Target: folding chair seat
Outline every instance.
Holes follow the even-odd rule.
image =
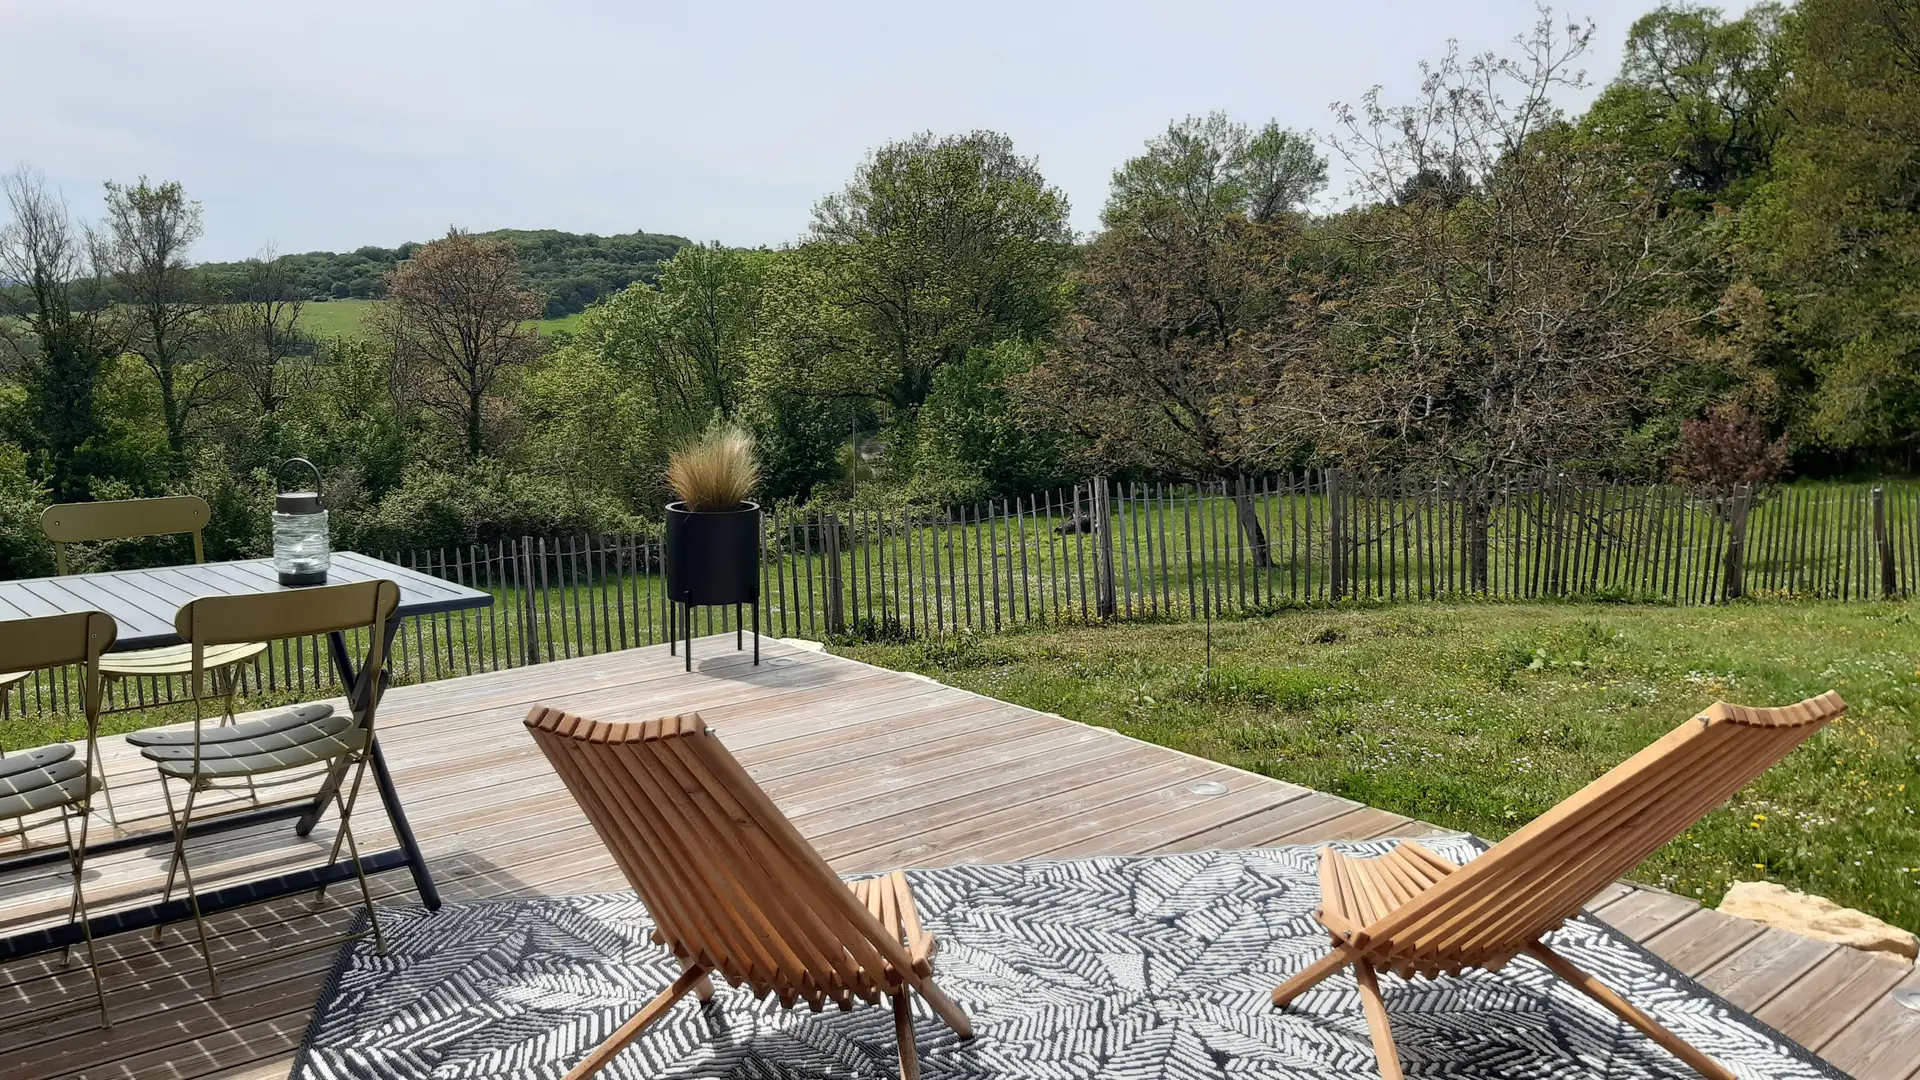
[[[296,743],[310,741],[318,730],[331,735],[336,729],[333,706],[324,702],[297,706],[273,715],[201,731],[198,738],[206,759],[240,757],[257,753],[269,746],[266,740],[279,739]],[[143,757],[156,762],[181,760],[180,756],[169,752],[183,748],[191,749],[195,743],[195,732],[190,729],[152,729],[129,733],[124,738],[129,744],[142,750]]]

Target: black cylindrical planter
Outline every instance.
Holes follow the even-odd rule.
[[[750,502],[741,510],[725,512],[694,512],[677,502],[667,505],[665,519],[665,556],[668,595],[673,601],[696,606],[755,603],[759,597],[760,507]]]
[[[724,512],[691,512],[678,502],[667,505],[665,519],[665,568],[668,599],[684,633],[687,669],[692,669],[693,606],[734,606],[738,617],[741,605],[752,607],[754,639],[753,662],[758,665],[761,523],[760,506],[749,502],[740,510]],[[736,649],[742,645],[740,620],[736,617]],[[681,642],[670,626],[675,650]]]

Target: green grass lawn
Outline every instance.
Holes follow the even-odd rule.
[[[1204,672],[1204,626],[1191,623],[1134,623],[948,637],[944,642],[836,647],[833,651],[885,666],[918,671],[963,687],[1489,838],[1502,837],[1716,699],[1779,705],[1834,687],[1852,704],[1850,714],[1635,871],[1634,877],[1713,904],[1732,881],[1764,878],[1826,896],[1920,931],[1920,670],[1920,630],[1906,604],[1775,603],[1692,609],[1582,604],[1442,604],[1299,612],[1215,623],[1212,677]]]
[[[361,320],[372,308],[374,301],[362,299],[337,299],[320,302],[308,302],[301,309],[299,325],[304,332],[320,338],[333,337],[360,338],[363,334]],[[558,330],[575,330],[581,317],[579,313],[558,319],[539,321],[536,325],[542,336],[548,336]]]

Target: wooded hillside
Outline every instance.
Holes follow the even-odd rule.
[[[513,248],[529,285],[545,296],[544,317],[552,319],[582,311],[590,304],[637,281],[653,281],[659,265],[690,241],[678,236],[640,232],[602,236],[547,229],[531,230],[502,229],[475,235],[480,239],[504,242]],[[392,248],[365,245],[350,252],[309,252],[282,256],[294,285],[310,299],[377,299],[383,295],[382,277],[400,261],[411,258],[420,243],[411,241]],[[203,263],[201,269],[215,289],[231,288],[245,279],[247,262]]]

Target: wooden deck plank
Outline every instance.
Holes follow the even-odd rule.
[[[1839,946],[1771,928],[1763,928],[1758,936],[1714,967],[1696,976],[1702,983],[1738,1007],[1754,1012],[1806,975],[1813,967],[1838,950]]]
[[[1749,920],[1731,917],[1709,909],[1697,908],[1680,921],[1643,939],[1643,944],[1676,968],[1692,977],[1711,970],[1729,956],[1758,937],[1765,927]]]
[[[1623,934],[1643,942],[1677,924],[1699,910],[1699,902],[1658,890],[1646,888],[1635,888],[1631,893],[1613,902],[1590,910],[1596,916]]]
[[[1887,993],[1913,970],[1910,966],[1851,950],[1840,949],[1826,956],[1823,960],[1754,1013],[1757,1018],[1782,1030],[1816,1053],[1822,1052],[1826,1044],[1884,998]]]
[[[758,670],[724,636],[696,644],[696,672],[658,646],[394,690],[381,709],[380,734],[415,829],[447,901],[624,889],[624,879],[520,725],[529,705],[545,701],[604,719],[632,719],[697,709],[842,873],[911,865],[1246,847],[1433,833],[1432,825],[911,676],[765,640]],[[287,1072],[333,950],[278,959],[222,978],[228,993],[211,1002],[190,927],[173,927],[156,946],[149,935],[127,935],[101,944],[116,1025],[100,1032],[86,1015],[0,1034],[6,1077],[219,1077],[225,1080],[278,1080]],[[1920,1047],[1883,992],[1906,974],[1882,962],[1727,918],[1657,890],[1614,885],[1591,905],[1604,918],[1738,1003],[1834,1056],[1864,1080],[1910,1080]],[[356,893],[336,886],[318,913],[301,897],[215,917],[216,957],[226,963],[263,956],[274,945],[332,937],[353,923]],[[230,836],[195,853],[204,882],[313,861],[333,834],[326,821],[307,842],[289,843],[285,825]],[[86,971],[43,956],[10,965],[0,988],[0,1022],[30,1001],[37,1006],[90,994]],[[145,897],[157,888],[163,851],[148,848],[97,861],[88,874],[96,905]],[[148,766],[120,739],[102,746],[118,805],[129,822],[154,823],[162,803]],[[65,877],[51,870],[0,880],[0,916],[11,924],[64,917]],[[381,904],[416,901],[405,873],[386,873],[372,883]],[[387,846],[391,835],[378,811],[355,816],[363,849]],[[1199,779],[1225,783],[1226,795],[1192,791]]]
[[[1905,1069],[1905,1077],[1920,1075],[1920,1013],[1896,1003],[1884,993],[1876,998],[1861,1015],[1836,1034],[1823,1048],[1824,1055],[1839,1068],[1857,1076],[1897,1076]],[[1920,972],[1909,970],[1896,986],[1920,991]]]

